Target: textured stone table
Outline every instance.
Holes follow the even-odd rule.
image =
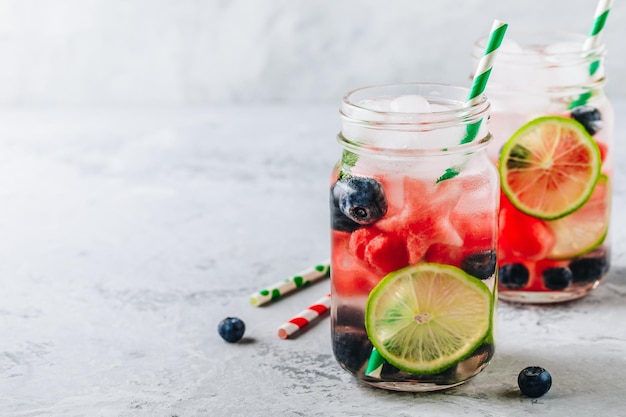
[[[618,122],[614,208],[612,270],[606,283],[586,299],[564,305],[540,307],[499,306],[497,352],[492,364],[471,382],[446,392],[425,394],[388,392],[361,385],[335,363],[331,352],[328,317],[294,340],[281,340],[275,335],[278,326],[329,290],[328,279],[270,306],[256,309],[248,303],[248,294],[328,257],[327,187],[330,169],[340,151],[334,139],[340,125],[336,106],[302,107],[280,106],[181,110],[0,111],[0,416],[107,416],[417,416],[589,416],[601,409],[604,416],[626,416],[623,373],[626,365],[626,224],[622,209],[626,204],[624,121]],[[555,381],[548,395],[534,400],[519,396],[515,376],[527,364],[548,367]],[[245,340],[235,345],[225,343],[216,332],[218,321],[229,315],[240,316],[248,325]],[[626,113],[626,102],[616,102],[617,116]]]

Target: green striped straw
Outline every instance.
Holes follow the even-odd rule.
[[[593,49],[599,46],[601,42],[601,35],[614,0],[600,0],[598,4],[595,12],[593,25],[588,37],[583,46],[583,50],[586,51]],[[597,66],[593,71],[592,74],[597,70]]]
[[[276,301],[288,294],[329,276],[330,270],[330,260],[325,261],[308,268],[282,281],[277,282],[250,295],[250,303],[256,307],[264,305],[268,303]]]
[[[368,361],[367,366],[365,373],[368,376],[380,379],[380,375],[383,367],[386,361],[380,354],[374,346],[373,348]]]
[[[481,59],[478,64],[473,78],[473,82],[465,106],[469,107],[475,103],[480,95],[484,92],[491,73],[494,61],[499,48],[504,38],[508,25],[496,19],[493,24],[485,50]],[[460,143],[463,144],[473,141],[480,127],[481,121],[467,125],[466,134]]]
[[[600,0],[597,5],[591,30],[583,45],[583,51],[590,51],[601,45],[601,36],[609,13],[613,3],[613,0]],[[591,92],[585,92],[570,104],[570,109],[585,104],[591,96]],[[595,61],[590,64],[589,74],[593,76],[600,66],[600,61]]]
[[[473,83],[464,106],[469,107],[475,104],[479,99],[478,97],[484,92],[491,73],[497,52],[503,41],[508,25],[496,19],[492,26],[486,47],[482,57],[477,66],[473,79]],[[459,144],[466,144],[474,140],[480,128],[481,121],[467,125],[465,135]],[[456,166],[446,169],[444,173],[435,181],[437,183],[457,176],[465,163],[460,166]]]

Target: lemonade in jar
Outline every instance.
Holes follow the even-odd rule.
[[[501,205],[498,248],[499,296],[503,300],[526,303],[552,303],[581,298],[598,286],[608,273],[610,262],[609,224],[613,167],[612,156],[614,121],[613,107],[603,91],[605,80],[605,48],[603,44],[585,46],[586,36],[566,33],[536,33],[516,36],[514,32],[503,44],[498,55],[498,66],[494,71],[486,91],[492,105],[490,128],[495,138],[489,148],[490,157],[498,164],[501,180]],[[477,43],[474,56],[478,59],[483,40]]]
[[[469,90],[455,86],[416,83],[369,87],[349,92],[341,104],[342,128],[338,139],[343,154],[332,172],[330,184],[331,232],[331,322],[333,351],[340,365],[365,383],[388,389],[407,391],[430,391],[455,386],[477,374],[488,364],[494,353],[494,317],[496,298],[496,257],[499,192],[498,172],[486,153],[491,137],[487,125],[489,103],[483,94],[467,106],[464,102]],[[469,125],[480,126],[474,141],[460,145]],[[455,175],[447,175],[453,166]]]

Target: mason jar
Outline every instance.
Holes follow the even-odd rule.
[[[552,303],[572,300],[585,296],[600,284],[609,271],[611,246],[609,232],[613,161],[614,112],[610,102],[604,93],[606,47],[602,44],[584,49],[586,36],[568,33],[544,33],[520,34],[518,39],[505,41],[499,51],[486,91],[492,106],[490,128],[495,138],[489,146],[490,157],[499,165],[502,186],[498,252],[499,296],[502,300],[525,303]],[[473,56],[477,63],[486,42],[483,38],[476,43]]]
[[[487,152],[492,137],[487,126],[490,105],[484,94],[467,104],[468,89],[447,85],[413,83],[367,87],[346,93],[341,104],[342,127],[338,139],[342,152],[330,178],[331,244],[331,319],[333,352],[338,363],[362,382],[382,388],[404,391],[431,391],[456,386],[476,375],[488,364],[494,353],[494,329],[497,279],[496,262],[499,186],[497,171]]]

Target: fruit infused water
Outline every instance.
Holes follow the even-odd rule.
[[[609,270],[610,260],[609,222],[613,164],[612,156],[614,116],[612,106],[602,90],[605,82],[604,45],[583,50],[586,37],[571,34],[539,33],[520,37],[522,41],[505,40],[500,50],[497,64],[486,92],[492,104],[491,130],[495,138],[489,148],[490,157],[499,165],[502,187],[498,250],[499,298],[510,301],[533,303],[561,302],[583,297],[599,285]],[[477,42],[474,58],[479,58],[481,42]]]
[[[487,153],[487,146],[491,139],[486,124],[490,105],[483,94],[468,107],[463,104],[468,90],[460,87],[426,84],[402,84],[363,88],[346,94],[341,107],[342,129],[337,139],[344,150],[330,177],[331,239],[331,318],[333,351],[339,364],[365,383],[393,390],[422,391],[441,389],[457,385],[477,374],[488,364],[494,353],[493,331],[496,283],[496,248],[499,187],[497,172]],[[474,141],[459,146],[469,126],[481,123]]]

